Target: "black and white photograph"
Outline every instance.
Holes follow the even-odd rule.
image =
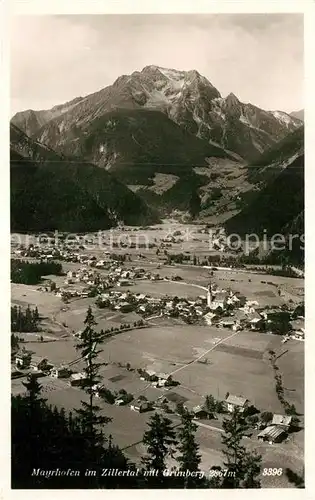
[[[304,441],[305,437],[304,358],[305,326],[304,285],[304,71],[304,12],[255,13],[71,14],[30,15],[14,14],[10,19],[10,240],[11,388],[11,486],[12,490],[103,489],[305,489]]]

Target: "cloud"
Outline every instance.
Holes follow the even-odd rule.
[[[132,15],[116,16],[21,16],[13,19],[11,30],[11,81],[12,111],[28,108],[47,108],[80,95],[85,95],[111,84],[120,74],[127,74],[151,64],[186,70],[196,69],[213,83],[224,96],[232,91],[241,99],[267,109],[281,109],[289,111],[303,107],[303,17],[295,14],[281,15],[262,14],[236,15]]]

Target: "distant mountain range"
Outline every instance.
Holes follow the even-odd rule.
[[[293,117],[296,118],[297,118],[302,121],[304,122],[304,109],[297,111],[295,111],[289,114]]]
[[[131,191],[108,172],[84,161],[72,160],[56,153],[46,146],[32,140],[11,123],[10,133],[11,177],[11,231],[48,231],[57,229],[63,231],[80,232],[111,228],[121,222],[128,224],[144,224],[159,221],[157,214],[136,194]]]
[[[292,223],[300,224],[299,211],[303,202],[303,175],[304,133],[303,122],[295,116],[279,111],[265,111],[251,104],[242,103],[233,93],[224,98],[210,82],[196,71],[180,71],[147,65],[142,71],[119,77],[113,84],[97,92],[56,106],[49,110],[36,111],[30,110],[17,113],[11,120],[13,214],[12,221],[16,227],[28,226],[28,217],[34,227],[53,226],[90,228],[116,225],[118,220],[130,223],[153,221],[175,209],[187,211],[191,197],[198,194],[201,200],[200,219],[215,218],[221,222],[227,221],[227,227],[235,232],[260,229],[270,221],[271,226],[279,229]],[[277,191],[277,186],[281,186],[280,203],[271,202]],[[69,224],[61,211],[69,205],[66,211]],[[33,208],[22,211],[28,203]]]
[[[150,111],[155,111],[150,118],[156,121],[158,112],[164,115],[191,134],[226,150],[231,151],[247,160],[253,158],[267,149],[286,135],[301,125],[301,121],[281,111],[265,111],[251,104],[244,104],[232,93],[223,99],[218,90],[203,76],[196,71],[180,71],[153,66],[147,66],[141,71],[119,77],[113,84],[97,92],[83,98],[79,97],[74,100],[45,111],[36,111],[30,110],[18,113],[12,118],[12,122],[30,136],[39,140],[59,152],[69,154],[78,154],[82,140],[88,137],[91,129],[95,132],[97,124],[102,126],[98,134],[102,146],[107,150],[108,137],[112,132],[111,127],[103,127],[105,120],[98,121],[105,115],[116,110],[125,110],[126,116],[125,121],[129,121],[128,112],[135,110],[146,110],[149,121]],[[121,151],[118,140],[114,152],[116,160],[123,160],[125,151]],[[161,118],[161,126],[169,127],[168,121]],[[102,166],[107,160],[106,155],[97,162]],[[90,150],[91,162],[97,152]],[[100,144],[94,143],[95,148],[99,148]]]

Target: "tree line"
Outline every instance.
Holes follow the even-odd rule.
[[[53,274],[54,275],[62,275],[62,264],[54,261],[48,262],[41,262],[37,263],[29,262],[17,259],[11,259],[11,281],[14,283],[18,283],[30,285],[34,285],[40,283],[42,276]]]
[[[38,308],[31,309],[29,305],[24,312],[21,307],[13,306],[11,308],[11,332],[35,332],[39,331],[39,326],[40,318]]]
[[[264,266],[266,267],[265,271],[269,274],[288,277],[296,277],[295,273],[290,267],[290,261],[285,253],[277,252],[273,252],[261,257],[254,251],[247,255],[240,251],[239,255],[223,254],[212,254],[205,256],[188,255],[183,253],[171,254],[166,253],[166,263],[169,264],[173,263],[182,264],[189,262],[196,266],[216,265],[221,266],[244,267],[247,265],[258,266]],[[267,266],[276,265],[281,266],[281,269],[272,269]]]

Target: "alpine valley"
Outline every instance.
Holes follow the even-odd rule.
[[[247,489],[304,487],[305,395],[304,360],[305,325],[304,278],[304,129],[303,112],[269,111],[241,101],[232,93],[224,97],[209,80],[194,70],[186,72],[149,65],[92,94],[56,105],[52,109],[19,111],[10,123],[11,208],[11,485],[17,489]],[[53,90],[66,92],[77,78],[76,65],[89,82],[96,78],[73,48],[90,39],[91,19],[71,20],[63,24],[55,51],[53,28],[48,54],[42,39],[39,51],[46,63],[37,74],[41,61],[27,53],[32,66],[23,65],[21,77],[13,105],[31,97],[45,99]],[[143,57],[132,43],[142,22],[147,34],[152,27],[152,15],[140,22],[136,16],[117,16],[118,29],[106,30],[114,16],[96,16],[88,59],[99,75],[114,58]],[[273,23],[268,16],[234,16],[219,27],[226,47],[239,35],[241,22],[250,25],[245,39],[254,41],[254,55],[259,65],[250,82],[242,67],[253,60],[237,48],[241,58],[234,61],[244,86],[256,85],[263,70],[278,93],[284,91],[292,100],[293,82],[285,89],[277,87],[278,72],[285,69],[264,50],[259,49],[258,28]],[[92,52],[100,31],[105,33],[115,52]],[[177,17],[170,31],[183,58],[187,52],[177,38]],[[225,67],[237,51],[226,57],[215,46],[215,58]],[[194,15],[190,31],[184,23],[183,38],[199,26]],[[198,40],[196,47],[209,61],[212,57]],[[123,36],[123,17],[127,19],[130,31]],[[62,35],[65,29],[72,43],[68,48]],[[203,22],[215,40],[207,15]],[[40,40],[37,30],[31,40],[31,47]],[[152,43],[162,42],[164,32]],[[64,49],[74,66],[62,55]],[[272,65],[263,66],[268,55]],[[233,27],[232,38],[224,34]],[[22,43],[29,41],[22,30]],[[190,55],[194,48],[189,36]],[[34,86],[26,88],[30,77]],[[291,50],[283,43],[285,54]],[[164,42],[165,54],[170,44]]]
[[[301,217],[303,210],[304,154],[304,125],[301,119],[303,112],[288,114],[279,110],[267,111],[248,103],[243,103],[232,93],[225,97],[203,76],[196,71],[181,71],[154,66],[148,66],[129,75],[122,75],[111,85],[95,93],[40,111],[28,110],[17,113],[11,120],[11,177],[12,229],[66,227],[61,215],[66,208],[72,215],[66,225],[67,230],[77,229],[88,230],[115,225],[120,222],[132,224],[148,223],[171,214],[189,212],[190,201],[195,195],[200,201],[196,216],[199,220],[224,225],[229,229],[257,230],[288,227]],[[270,197],[277,196],[278,185],[282,185],[280,203],[270,204]],[[37,215],[24,217],[32,212]]]

